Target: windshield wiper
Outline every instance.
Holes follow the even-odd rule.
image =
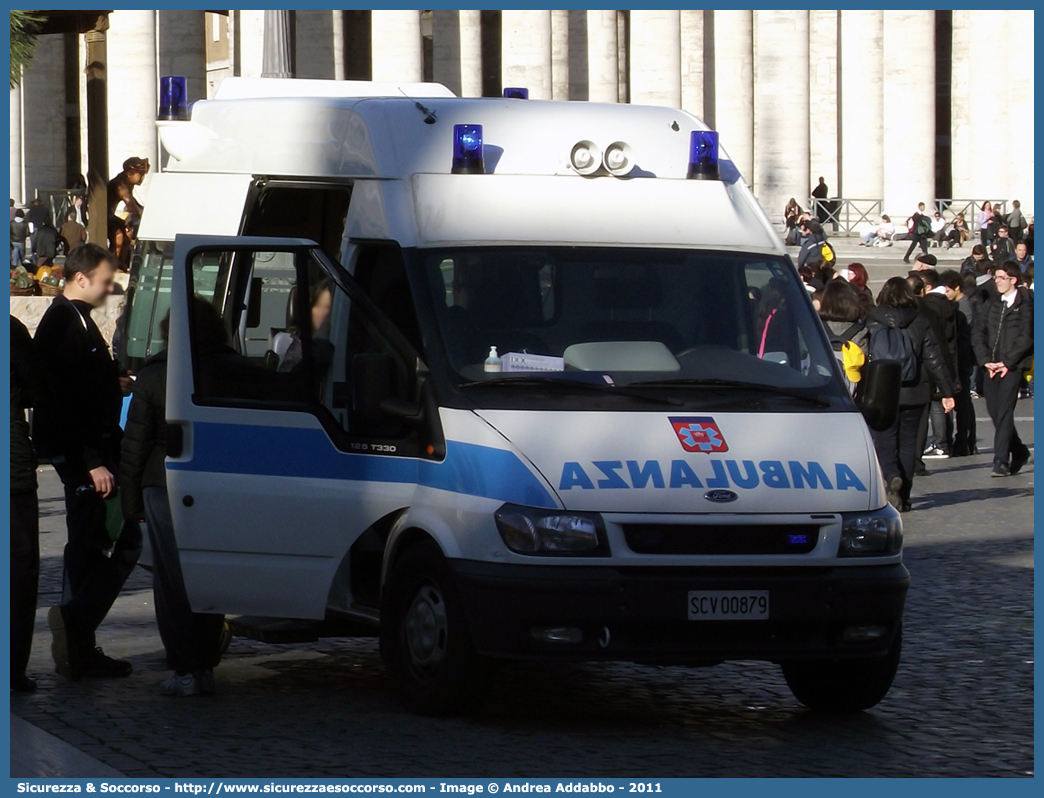
[[[515,386],[548,388],[552,387],[569,391],[580,390],[592,391],[612,395],[629,397],[652,403],[679,406],[684,403],[676,399],[633,391],[607,384],[576,380],[566,378],[538,377],[503,377],[462,383],[457,387],[462,388]]]
[[[675,387],[714,387],[747,389],[787,396],[821,407],[830,407],[830,402],[826,399],[815,395],[811,395],[792,389],[760,383],[722,379],[697,379],[682,378],[666,380],[629,383],[630,387],[660,388]]]

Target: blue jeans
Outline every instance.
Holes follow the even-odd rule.
[[[16,267],[22,264],[25,256],[25,245],[23,241],[22,243],[11,243],[11,263],[12,267]]]

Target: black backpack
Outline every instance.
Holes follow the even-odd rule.
[[[920,365],[907,329],[890,327],[879,323],[871,331],[869,345],[870,360],[887,360],[898,361],[902,363],[901,384],[905,386],[916,385],[920,378]]]

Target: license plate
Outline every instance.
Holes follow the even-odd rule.
[[[749,591],[728,590],[724,591],[688,591],[688,619],[693,621],[712,620],[764,620],[769,618],[769,591]]]

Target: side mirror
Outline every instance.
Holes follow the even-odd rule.
[[[901,388],[902,366],[901,361],[885,360],[875,360],[869,362],[863,372],[857,397],[857,404],[871,430],[878,431],[886,430],[894,424],[898,415]]]

